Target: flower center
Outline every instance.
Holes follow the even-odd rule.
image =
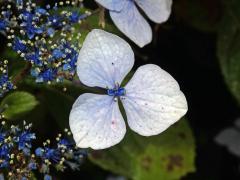
[[[120,88],[118,84],[116,84],[114,88],[115,89],[109,89],[107,90],[107,94],[110,96],[118,97],[123,96],[127,93],[126,92],[125,88],[121,87]]]

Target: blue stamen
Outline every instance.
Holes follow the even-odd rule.
[[[126,92],[125,88],[121,87],[119,87],[112,89],[108,89],[107,92],[108,95],[111,96],[118,97],[123,96],[127,93]]]

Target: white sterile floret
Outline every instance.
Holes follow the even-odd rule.
[[[153,22],[158,23],[163,23],[169,18],[171,11],[172,4],[172,0],[95,0],[100,4],[109,10],[111,18],[115,24],[118,28],[120,30],[134,42],[139,46],[142,47],[151,42],[152,40],[152,31],[150,26],[148,23],[138,10],[137,6],[139,6],[143,11]]]
[[[164,131],[171,125],[180,119],[187,111],[187,104],[185,96],[181,91],[177,82],[173,77],[157,65],[149,64],[139,67],[132,78],[124,88],[119,86],[124,78],[130,71],[134,63],[134,55],[130,46],[121,38],[105,31],[96,29],[90,32],[87,36],[79,55],[77,66],[77,71],[80,81],[84,84],[91,87],[99,87],[108,89],[108,95],[89,94],[89,93],[81,95],[75,102],[70,113],[70,127],[77,145],[82,148],[104,149],[117,144],[122,140],[126,132],[126,126],[118,105],[118,99],[121,99],[127,116],[127,121],[131,129],[141,135],[146,136],[156,135]]]
[[[239,142],[240,136],[240,118],[239,118],[235,121],[234,125],[236,126],[229,127],[223,130],[216,136],[215,141],[220,145],[227,147],[230,153],[239,157],[240,157],[240,140]]]

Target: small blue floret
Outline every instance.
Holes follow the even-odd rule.
[[[44,152],[44,150],[43,149],[39,147],[39,149],[38,147],[35,151],[36,156],[41,157],[43,156]]]
[[[54,49],[52,53],[52,56],[57,59],[62,58],[64,54],[63,53],[60,49]]]
[[[32,162],[31,161],[28,165],[28,168],[32,170],[38,169],[37,168],[37,167],[36,163]]]
[[[55,30],[52,28],[48,28],[47,31],[48,36],[53,36],[55,34]]]
[[[52,177],[50,175],[46,174],[44,177],[44,180],[52,180]]]
[[[7,25],[6,21],[0,19],[0,30],[5,30]]]
[[[71,69],[71,65],[68,63],[63,65],[63,70],[66,71],[70,69]]]
[[[37,8],[35,11],[37,12],[35,13],[38,13],[42,15],[46,15],[47,13],[46,9],[41,8]]]
[[[15,38],[13,42],[13,50],[17,52],[18,51],[20,51],[22,53],[26,51],[27,49],[26,45],[22,43],[22,42],[19,38]]]
[[[71,23],[75,23],[79,21],[80,17],[78,13],[76,12],[72,12],[72,13],[69,17],[69,19]]]

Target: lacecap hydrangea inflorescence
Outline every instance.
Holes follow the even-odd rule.
[[[75,31],[74,25],[81,23],[81,21],[88,17],[91,13],[87,11],[81,12],[82,2],[81,1],[67,1],[56,3],[52,5],[47,5],[43,7],[38,6],[34,1],[28,0],[5,0],[1,2],[0,25],[0,32],[6,36],[8,40],[8,46],[12,48],[16,52],[28,63],[31,64],[30,74],[35,78],[36,82],[47,82],[49,83],[53,81],[59,82],[65,79],[71,80],[75,73],[76,63],[79,50],[81,45],[79,41],[81,34]],[[77,6],[77,8],[71,8],[67,8],[70,6]],[[75,40],[73,42],[73,35]]]
[[[71,135],[70,131],[66,128],[65,131],[66,136],[59,134],[56,138],[56,142],[52,143],[48,138],[41,147],[34,148],[32,144],[34,143],[33,141],[37,138],[36,134],[31,131],[32,124],[23,123],[23,127],[13,125],[9,126],[3,119],[0,126],[0,166],[1,176],[11,180],[22,179],[20,180],[30,179],[34,177],[34,172],[38,172],[43,175],[44,179],[52,179],[51,172],[50,173],[51,168],[55,168],[58,171],[63,171],[67,168],[71,168],[73,170],[78,170],[86,155],[87,155],[86,151],[76,147],[74,143],[71,142],[67,136]]]

